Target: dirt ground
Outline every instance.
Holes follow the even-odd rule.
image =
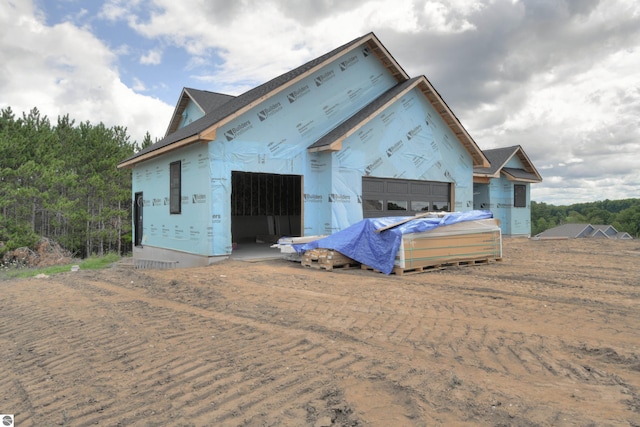
[[[257,262],[227,261],[205,268],[173,270],[136,270],[115,267],[107,270],[70,272],[46,278],[0,281],[0,413],[15,414],[16,426],[386,426],[640,426],[640,241],[537,241],[504,239],[504,261],[410,275],[392,276],[360,269],[318,270],[282,259]]]

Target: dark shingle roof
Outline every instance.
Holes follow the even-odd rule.
[[[590,224],[564,224],[559,226],[548,229],[543,232],[535,236],[538,238],[577,238]]]
[[[182,128],[178,129],[161,140],[135,154],[121,163],[122,164],[148,153],[168,146],[181,140],[191,137],[196,136],[222,120],[242,109],[242,108],[263,97],[301,75],[327,60],[356,45],[373,34],[370,33],[351,41],[325,54],[302,65],[269,81],[246,92],[228,101],[210,113]]]
[[[194,102],[205,116],[235,97],[234,96],[190,88],[183,88],[178,102],[174,110],[174,112],[165,135],[165,138],[179,129],[184,117],[183,116],[189,102]]]
[[[486,168],[474,168],[474,176],[486,176],[494,178],[498,177],[500,173],[504,173],[516,180],[535,182],[539,182],[543,180],[520,145],[486,150],[482,151],[490,163],[490,167]],[[506,165],[513,156],[517,156],[525,168],[514,168],[506,167]]]
[[[501,169],[504,173],[516,179],[523,180],[528,180],[539,181],[539,178],[535,174],[525,171],[527,170],[516,168],[505,168]]]
[[[499,148],[495,149],[483,150],[483,152],[491,164],[489,168],[475,168],[474,172],[485,174],[493,175],[499,172],[517,151],[521,146],[512,146],[510,147]]]
[[[203,110],[205,114],[209,114],[227,102],[235,98],[235,96],[191,88],[185,88],[185,90],[198,106]]]

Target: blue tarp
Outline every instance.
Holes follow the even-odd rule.
[[[304,244],[293,246],[298,253],[303,253],[308,250],[319,248],[331,249],[388,275],[393,271],[395,258],[401,244],[403,234],[414,233],[428,231],[441,226],[454,224],[461,222],[492,218],[493,214],[489,211],[478,210],[450,213],[440,217],[410,219],[414,217],[389,217],[365,219],[343,230],[318,240]],[[375,230],[394,224],[407,219],[407,222],[376,234]]]

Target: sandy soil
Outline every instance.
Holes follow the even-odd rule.
[[[529,241],[525,239],[505,239],[503,261],[411,275],[391,276],[360,269],[318,270],[285,260],[255,262],[226,261],[208,268],[142,271],[121,268],[63,273],[49,278],[1,281],[0,318],[0,413],[15,414],[18,426],[344,426],[640,426],[640,241]]]

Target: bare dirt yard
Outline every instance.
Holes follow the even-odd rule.
[[[318,270],[282,259],[256,262],[227,261],[205,268],[166,270],[135,270],[115,267],[107,270],[70,272],[45,278],[0,281],[0,413],[15,414],[16,426],[419,426],[640,426],[640,242],[600,240],[542,241],[504,239],[504,261],[410,275],[392,276],[361,269]]]

